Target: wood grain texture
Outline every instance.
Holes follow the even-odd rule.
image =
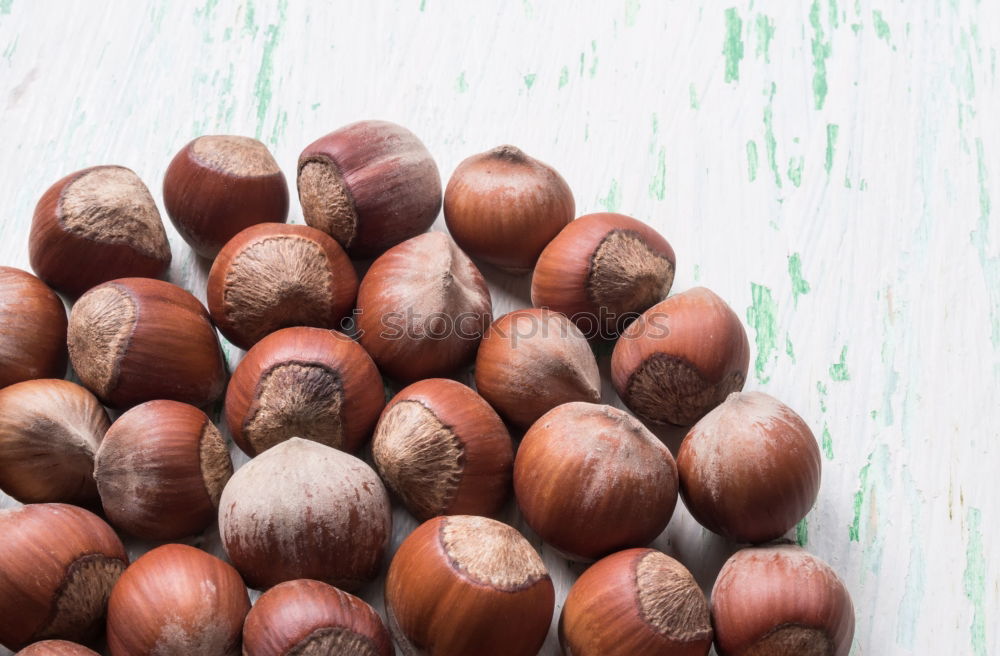
[[[0,200],[0,263],[27,268],[26,236],[34,203],[51,182],[72,171],[96,164],[122,164],[136,170],[158,198],[164,169],[183,144],[203,133],[238,133],[264,139],[292,181],[298,151],[320,135],[359,118],[386,118],[411,128],[434,153],[445,179],[464,157],[509,141],[558,169],[575,191],[578,213],[615,209],[647,221],[661,231],[677,251],[676,291],[701,283],[717,291],[745,319],[753,349],[748,389],[764,389],[804,416],[822,442],[824,474],[819,501],[794,536],[844,577],[858,611],[854,654],[987,654],[1000,652],[1000,548],[996,478],[1000,455],[1000,222],[1000,143],[997,59],[1000,46],[1000,4],[973,0],[819,0],[796,2],[661,3],[645,0],[581,3],[404,1],[359,3],[110,1],[90,3],[0,0]],[[688,565],[707,589],[733,546],[701,529],[681,506],[656,545]],[[168,277],[204,299],[207,268],[168,226],[174,257]],[[528,281],[487,270],[497,315],[527,304]],[[554,576],[558,609],[579,569],[569,566],[528,532]],[[394,545],[416,524],[397,509]],[[192,541],[220,555],[217,532]],[[381,584],[372,584],[363,595],[381,610]],[[543,653],[558,653],[554,629]],[[512,509],[504,518],[525,529]],[[296,200],[290,220],[303,222]],[[665,435],[675,453],[680,435]],[[227,348],[231,367],[242,352]],[[606,381],[605,400],[618,402]],[[132,557],[150,545],[131,544]]]

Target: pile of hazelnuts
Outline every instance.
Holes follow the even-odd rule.
[[[742,393],[750,357],[747,336],[735,312],[714,292],[701,287],[668,297],[676,267],[672,246],[650,226],[622,214],[602,213],[575,218],[574,195],[556,170],[509,145],[473,156],[460,163],[443,194],[436,162],[414,133],[392,123],[362,120],[306,146],[298,161],[297,188],[306,225],[286,225],[290,201],[285,177],[264,143],[240,136],[201,136],[183,148],[167,169],[162,192],[167,213],[185,242],[211,263],[205,306],[189,292],[162,279],[172,255],[156,203],[139,176],[122,166],[99,166],[69,174],[39,200],[30,232],[30,262],[36,274],[0,267],[0,489],[26,505],[0,512],[0,644],[26,655],[91,655],[103,632],[112,656],[337,654],[536,655],[546,638],[555,609],[555,588],[537,549],[518,530],[495,519],[513,496],[529,529],[568,559],[589,563],[566,597],[558,624],[563,651],[573,656],[706,654],[714,643],[719,655],[847,655],[854,631],[853,607],[844,585],[828,564],[781,539],[811,509],[819,490],[821,462],[816,439],[800,415],[760,391]],[[708,600],[685,565],[648,545],[665,530],[679,494],[698,523],[744,547],[726,562]],[[531,307],[493,319],[490,292],[476,262],[515,274],[531,272]],[[350,592],[379,577],[390,545],[392,501],[422,522],[400,545],[387,567],[384,616]],[[610,363],[613,387],[632,414],[603,403],[595,345],[614,345]],[[235,444],[252,459],[235,473],[223,433],[203,411],[224,396],[224,418]],[[229,562],[179,542],[216,524]],[[691,426],[675,457],[645,424]],[[217,331],[247,353],[229,377]],[[161,544],[130,563],[120,535]],[[428,231],[442,207],[449,233]],[[475,390],[455,380],[474,364]],[[404,387],[387,402],[383,376]],[[65,380],[67,354],[79,384]],[[264,592],[251,609],[247,586]],[[68,317],[58,291],[74,302]]]

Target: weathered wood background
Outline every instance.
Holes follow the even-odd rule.
[[[398,1],[321,3],[208,0],[199,5],[183,2],[0,0],[0,263],[27,268],[26,236],[34,203],[48,185],[68,172],[94,164],[120,163],[137,171],[158,197],[165,166],[184,143],[202,133],[250,134],[267,142],[292,180],[297,153],[314,138],[353,120],[382,117],[410,127],[426,142],[446,179],[462,157],[510,142],[558,168],[575,192],[579,212],[615,209],[655,225],[676,248],[679,269],[674,290],[705,284],[724,296],[745,320],[753,348],[749,388],[766,390],[804,415],[822,443],[824,471],[820,500],[793,537],[835,567],[850,588],[858,614],[854,654],[987,654],[1000,652],[1000,543],[997,526],[1000,443],[1000,257],[1000,141],[997,63],[1000,38],[1000,4],[992,0],[856,0],[685,2],[630,0],[591,3]],[[691,566],[707,589],[732,546],[704,532],[682,508],[655,544]],[[168,226],[175,254],[169,277],[204,299],[206,269]],[[489,272],[497,315],[524,304],[528,283]],[[577,572],[533,537],[551,570],[560,604]],[[399,510],[396,544],[415,524]],[[364,595],[381,609],[380,584],[372,584]],[[197,542],[220,554],[213,532]],[[543,653],[558,653],[553,630]],[[242,353],[227,346],[231,366]],[[290,219],[302,222],[296,202]]]

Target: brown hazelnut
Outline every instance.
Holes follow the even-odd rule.
[[[741,390],[746,378],[749,362],[749,343],[744,329],[738,317],[722,299],[706,288],[698,287],[671,297],[647,310],[624,331],[613,352],[611,363],[613,385],[626,406],[645,421],[662,424],[691,425],[720,403],[732,392]]]
[[[243,622],[251,606],[247,591],[239,575],[229,564],[201,550],[182,544],[168,544],[149,551],[133,563],[123,574],[112,592],[108,606],[107,636],[111,656],[157,656],[161,654],[231,656],[239,656]]]
[[[149,190],[132,170],[118,166],[97,166],[73,173],[56,182],[43,194],[36,207],[30,231],[29,252],[31,266],[41,279],[53,287],[72,296],[79,296],[92,287],[112,279],[130,277],[157,277],[167,270],[171,260],[170,248],[160,216]]]
[[[243,656],[284,656],[294,654],[336,656],[393,656],[394,651],[392,640],[377,612],[361,599],[322,582],[305,579],[282,582],[262,595],[247,616],[243,632]]]
[[[38,642],[32,644],[18,652],[15,656],[100,656],[97,652],[78,644],[61,640],[47,640]]]
[[[471,362],[484,332],[491,321],[492,304],[489,291],[479,270],[446,233],[432,232],[410,239],[394,247],[375,260],[362,281],[358,295],[358,325],[360,342],[387,376],[406,383],[424,378],[451,375]]]
[[[368,120],[344,126],[308,145],[299,157],[297,183],[300,202],[306,223],[331,235],[354,257],[371,257],[396,244],[427,230],[436,218],[441,206],[441,183],[437,166],[422,142],[406,128],[389,122]]]
[[[389,626],[404,655],[426,654],[430,656],[533,656],[538,653],[548,632],[554,608],[554,587],[540,556],[526,539],[511,526],[483,517],[457,515],[434,518],[422,524],[404,540],[392,561],[386,579],[385,596]]]
[[[291,438],[257,456],[233,475],[222,494],[219,522],[222,539],[229,558],[252,587],[265,589],[284,581],[311,577],[351,591],[377,575],[391,535],[391,510],[387,492],[377,475],[367,464],[351,455],[309,440]]]
[[[112,588],[129,561],[124,547],[110,526],[89,511],[65,504],[33,504],[14,509],[0,510],[0,617],[0,645],[16,650],[32,642],[50,638],[60,638],[77,642],[91,641],[99,634]]]
[[[705,656],[711,647],[713,634],[708,603],[703,592],[689,571],[678,561],[654,549],[628,549],[603,558],[585,571],[573,585],[565,601],[559,624],[560,640],[564,653],[573,656]]]
[[[518,504],[528,524],[544,540],[571,559],[593,560],[619,549],[646,545],[661,533],[672,516],[677,500],[677,469],[673,458],[666,446],[638,421],[626,413],[610,406],[576,402],[562,405],[543,415],[526,433],[517,451],[514,468],[514,488]]]
[[[687,507],[696,520],[710,530],[738,542],[762,543],[779,538],[796,525],[811,509],[818,495],[821,476],[821,461],[819,447],[813,434],[801,417],[785,404],[762,392],[733,393],[721,404],[702,418],[685,437],[677,454],[682,497]]]
[[[224,246],[213,263],[208,280],[207,301],[211,316],[224,336],[240,348],[248,349],[268,334],[285,327],[302,326],[336,329],[353,307],[358,287],[357,274],[342,248],[328,235],[308,226],[264,223],[243,230]]]
[[[22,382],[0,389],[0,488],[22,503],[60,502],[96,508],[98,504],[98,492],[93,478],[94,456],[110,422],[102,405],[88,390],[71,382],[58,379],[41,379]]]
[[[621,214],[597,213],[583,216],[570,223],[545,247],[534,269],[531,288],[532,305],[563,313],[572,320],[588,338],[614,338],[641,313],[667,296],[673,281],[676,261],[672,247],[659,233],[645,223]]]
[[[113,526],[134,536],[149,540],[174,540],[200,532],[215,521],[220,495],[233,470],[224,439],[205,413],[193,406],[175,401],[159,400],[141,404],[123,414],[110,427],[96,455],[94,475],[106,515]]]
[[[252,225],[267,222],[285,223],[289,207],[289,194],[286,180],[273,156],[264,144],[253,138],[228,135],[205,135],[192,140],[173,158],[166,172],[163,184],[163,195],[166,212],[183,239],[202,257],[213,258],[226,242],[242,230]]]
[[[849,593],[834,571],[820,559],[793,545],[783,544],[744,549],[734,554],[722,568],[712,592],[711,600],[716,649],[720,656],[785,655],[847,656],[851,649],[855,622],[853,605]]]
[[[509,496],[513,462],[513,445],[509,434],[501,419],[483,398],[463,384],[447,379],[428,379],[413,384],[400,391],[383,411],[373,437],[372,450],[375,467],[389,488],[399,495],[408,511],[420,520],[443,514],[493,515],[499,512]]]
[[[28,380],[42,378],[62,378],[66,372],[67,353],[66,348],[67,314],[61,299],[44,283],[33,275],[19,269],[0,266],[0,387]]]
[[[562,177],[551,167],[529,156],[514,146],[504,145],[465,159],[456,169],[448,183],[444,200],[444,213],[448,229],[458,244],[473,257],[514,273],[529,272],[544,248],[575,216],[575,204],[572,192]]]
[[[341,333],[309,327],[295,327],[277,331],[262,340],[250,350],[234,372],[227,391],[225,406],[227,422],[236,444],[248,455],[254,456],[289,438],[300,437],[354,453],[367,442],[385,402],[384,385],[375,365],[361,346]]]
[[[125,278],[103,284],[88,291],[74,305],[69,318],[68,341],[70,360],[82,383],[109,406],[121,408],[156,399],[169,399],[204,406],[217,399],[224,390],[226,371],[218,338],[207,311],[195,297],[179,287],[163,281],[139,278]]]
[[[475,380],[478,391],[504,418],[520,428],[527,428],[549,410],[561,404],[575,401],[598,402],[600,398],[600,375],[597,363],[589,344],[578,328],[562,314],[543,309],[523,309],[502,316],[489,327],[478,350],[475,366]]]

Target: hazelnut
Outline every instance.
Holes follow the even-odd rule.
[[[222,539],[229,558],[252,587],[265,589],[281,582],[299,578],[313,578],[351,591],[377,575],[391,535],[391,510],[387,492],[375,472],[362,461],[348,454],[312,441],[292,438],[257,456],[233,475],[222,494],[219,522]]]
[[[743,389],[749,363],[749,343],[744,329],[737,316],[721,298],[706,288],[699,287],[670,297],[647,310],[623,332],[614,349],[611,362],[613,385],[627,407],[645,421],[662,424],[691,425],[724,400],[729,393]]]
[[[458,515],[434,518],[422,524],[402,542],[389,568],[385,590],[386,608],[390,628],[404,655],[425,654],[429,656],[534,656],[542,646],[548,631],[554,608],[554,587],[540,556],[520,533],[508,525],[483,517]]]
[[[534,269],[531,288],[532,305],[564,313],[589,337],[614,338],[641,313],[667,296],[673,281],[675,269],[675,256],[670,244],[651,227],[631,217],[613,213],[597,213],[580,217],[569,224],[545,247]]]
[[[515,273],[529,272],[544,248],[575,216],[575,207],[573,194],[564,179],[551,167],[529,156],[514,146],[504,145],[470,157],[459,164],[448,183],[444,200],[444,213],[448,229],[458,244],[472,256],[502,269]]]
[[[74,297],[101,283],[118,278],[133,277],[157,277],[165,272],[171,261],[170,247],[160,216],[149,190],[132,170],[118,166],[97,166],[73,173],[58,181],[45,192],[36,206],[30,231],[29,252],[31,266],[41,279],[53,287]]]
[[[738,542],[762,543],[779,538],[796,525],[811,509],[818,495],[821,476],[821,461],[819,448],[813,434],[802,418],[786,405],[766,394],[760,392],[734,393],[700,420],[685,437],[677,454],[682,496],[687,507],[696,520],[710,530]]]
[[[57,379],[41,379],[22,382],[0,389],[0,488],[22,503],[60,502],[96,508],[98,504],[98,492],[93,478],[94,456],[110,422],[102,405],[88,390],[71,382]]]
[[[270,589],[262,595],[247,616],[243,632],[243,656],[284,656],[288,654],[311,654],[333,656],[393,656],[394,650],[392,640],[377,612],[361,599],[319,581],[300,579],[282,583]]]
[[[88,291],[74,305],[69,318],[68,341],[70,360],[82,383],[109,406],[121,408],[156,399],[170,399],[198,405],[208,404],[220,396],[225,386],[226,371],[218,338],[207,311],[196,298],[183,289],[163,281],[139,278],[125,278],[103,284]]]
[[[377,470],[390,489],[398,495],[409,512],[421,520],[443,514],[493,515],[499,512],[509,496],[513,462],[513,445],[509,434],[501,419],[483,398],[463,384],[447,379],[428,379],[413,384],[400,391],[384,410],[376,427],[372,443],[373,460]]]
[[[492,303],[486,283],[477,268],[445,233],[431,232],[410,239],[392,248],[374,262],[362,281],[358,295],[358,317],[359,341],[386,375],[405,383],[425,378],[453,374],[471,362],[484,332],[491,321]]]
[[[518,449],[514,466],[514,488],[517,501],[527,523],[544,540],[569,557],[578,560],[593,560],[619,549],[646,545],[661,533],[672,516],[677,501],[677,470],[674,460],[666,446],[638,421],[626,413],[610,406],[575,402],[562,405],[543,415],[526,433]]]
[[[134,536],[149,540],[174,540],[200,532],[215,521],[220,495],[233,470],[224,439],[205,413],[193,406],[175,401],[161,400],[144,403],[126,412],[112,424],[98,450],[94,474],[106,515],[112,525]]]
[[[101,630],[109,594],[128,562],[124,547],[110,526],[89,511],[65,504],[35,504],[0,511],[0,592],[0,644],[14,651],[34,641],[52,638],[83,642],[96,638]]]
[[[546,412],[561,404],[576,401],[598,402],[600,398],[600,375],[597,363],[589,344],[578,328],[562,314],[543,309],[522,309],[502,316],[489,327],[478,350],[475,366],[475,380],[478,391],[504,418],[524,430]]]
[[[289,194],[286,180],[273,156],[264,144],[253,138],[228,135],[205,135],[192,140],[174,157],[166,171],[163,186],[164,204],[168,215],[183,239],[202,257],[213,258],[226,242],[242,230],[252,225],[267,222],[285,223],[288,214]]]
[[[156,656],[164,654],[239,656],[243,622],[251,606],[247,591],[239,575],[229,564],[201,550],[182,544],[168,544],[149,551],[133,563],[123,574],[112,592],[108,605],[107,638],[111,656]]]
[[[248,349],[265,336],[281,328],[300,325],[336,329],[353,307],[358,287],[358,279],[352,264],[337,242],[324,233],[307,226],[264,223],[245,229],[228,242],[215,260],[208,279],[207,300],[211,316],[224,336],[240,348]]]
[[[439,172],[433,158],[421,141],[406,128],[389,122],[368,120],[345,126],[313,142],[299,156],[297,181],[299,197],[306,223],[331,235],[354,257],[371,257],[396,244],[427,230],[436,218],[441,206],[441,185]]]
[[[67,315],[61,299],[44,283],[33,275],[19,269],[0,266],[0,375],[0,387],[27,380],[42,378],[60,378],[65,375],[67,355],[66,350]]]
[[[18,652],[15,656],[100,656],[97,652],[76,643],[60,640],[47,640],[38,642],[32,644]]]
[[[781,544],[740,550],[731,557],[722,568],[711,594],[712,619],[715,630],[715,645],[720,656],[750,656],[755,654],[846,656],[850,652],[854,631],[854,610],[849,593],[834,571],[820,559],[793,545]]]
[[[300,437],[354,453],[366,443],[385,404],[384,386],[375,365],[361,346],[341,333],[309,327],[295,327],[277,331],[262,340],[250,350],[235,370],[226,394],[225,409],[227,422],[236,444],[248,455],[254,456],[291,437]]]
[[[571,588],[562,611],[559,628],[560,642],[565,653],[574,656],[705,656],[711,647],[713,634],[708,603],[703,592],[689,571],[678,561],[654,549],[628,549],[603,558],[585,571]]]

